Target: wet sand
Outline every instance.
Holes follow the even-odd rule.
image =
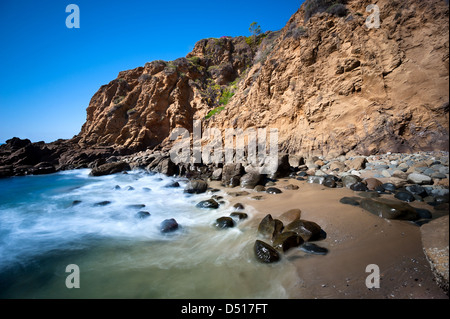
[[[237,187],[232,189],[221,188],[218,182],[214,182],[209,186],[219,188],[226,193],[244,190],[251,194],[237,197],[227,196],[231,206],[239,202],[253,207],[257,212],[252,219],[255,229],[255,238],[258,224],[265,215],[270,214],[276,218],[289,209],[297,208],[302,211],[301,218],[315,222],[320,225],[327,235],[325,239],[315,243],[330,250],[327,255],[309,255],[295,248],[285,253],[283,257],[293,264],[302,282],[291,289],[289,293],[292,298],[311,299],[317,298],[322,299],[409,299],[448,299],[448,297],[437,285],[422,249],[420,229],[417,225],[407,221],[387,220],[374,215],[358,207],[342,204],[338,201],[344,196],[357,196],[357,192],[345,188],[331,189],[324,186],[291,179],[282,179],[273,186],[282,190],[283,194],[269,194]],[[380,288],[367,288],[365,282],[370,273],[365,273],[368,264],[377,264],[380,270]],[[429,209],[435,218],[449,213],[435,211],[426,203],[414,202],[410,206]],[[289,184],[299,185],[299,190],[287,190],[283,187]],[[262,196],[261,200],[250,199],[254,196]],[[382,197],[393,198],[393,195],[382,195]]]

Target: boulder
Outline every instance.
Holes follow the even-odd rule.
[[[278,250],[284,252],[292,248],[297,247],[303,243],[303,239],[294,232],[284,232],[276,235],[273,240],[273,247]]]
[[[260,182],[261,178],[261,174],[260,174],[257,172],[253,171],[245,174],[240,178],[240,186],[244,188],[248,188],[251,189],[253,188]]]
[[[259,261],[263,263],[271,263],[276,262],[280,260],[280,256],[276,249],[275,249],[270,245],[262,241],[258,240],[256,240],[254,246],[254,252],[257,259]]]
[[[285,226],[284,232],[292,231],[296,233],[303,238],[304,241],[308,241],[317,240],[321,238],[322,236],[322,229],[317,223],[299,219],[301,220],[296,220]]]
[[[301,216],[301,210],[299,209],[291,209],[281,214],[278,218],[284,225],[286,225],[296,220],[299,220]]]
[[[247,219],[248,217],[249,216],[245,213],[241,212],[232,212],[230,215],[230,217],[235,217],[240,220]]]
[[[211,180],[216,181],[221,180],[222,178],[222,173],[223,169],[222,168],[218,168],[214,170],[211,176]]]
[[[357,157],[351,160],[347,160],[345,163],[349,170],[361,170],[365,168],[365,164],[367,163],[367,159],[364,157]]]
[[[160,225],[160,231],[163,233],[167,233],[176,231],[179,227],[179,225],[176,220],[172,218],[173,219],[167,219],[163,221]]]
[[[263,238],[267,238],[272,239],[273,237],[281,232],[283,228],[283,224],[280,220],[276,219],[273,219],[271,215],[269,214],[263,218],[258,227],[258,235],[262,236]]]
[[[300,247],[300,250],[310,254],[325,255],[328,253],[328,249],[321,247],[313,243],[308,242],[304,242]]]
[[[289,190],[298,190],[299,188],[299,186],[291,184],[287,185],[284,187],[284,189]]]
[[[400,202],[396,200],[381,198],[363,198],[360,203],[360,206],[364,209],[380,217],[388,219],[393,219],[408,220],[412,221],[416,220],[420,218],[420,216],[413,207],[408,204],[404,202]]]
[[[344,187],[349,188],[354,184],[362,181],[361,178],[355,175],[346,175],[341,178],[343,183]]]
[[[381,181],[375,178],[366,178],[368,179],[364,179],[364,181],[366,185],[369,190],[375,190],[375,189],[383,184]]]
[[[90,173],[91,176],[101,176],[113,174],[125,171],[130,170],[130,167],[128,163],[124,162],[117,162],[113,163],[108,163],[101,165],[97,168],[93,168]]]
[[[266,189],[266,192],[269,194],[279,194],[283,192],[279,189],[274,187],[270,187]]]
[[[201,208],[215,209],[219,208],[219,203],[218,203],[213,199],[209,199],[207,200],[202,201],[198,203],[197,203],[196,207]]]
[[[261,185],[257,185],[254,187],[254,191],[259,192],[265,192],[266,190],[265,186]]]
[[[208,185],[205,181],[201,180],[191,180],[186,186],[184,190],[185,193],[196,194],[205,193],[208,187]]]
[[[240,178],[245,172],[245,170],[241,163],[236,163],[238,164],[231,163],[233,164],[225,164],[222,170],[222,185],[228,187],[232,185],[236,186],[240,185],[238,181],[236,185],[236,180],[240,180]]]
[[[421,185],[432,184],[433,182],[431,177],[424,174],[414,173],[408,175],[407,180],[412,183]]]
[[[140,211],[136,213],[135,216],[136,218],[140,219],[144,219],[149,217],[152,215],[149,212],[145,211]]]
[[[235,224],[232,218],[230,217],[221,217],[217,219],[216,218],[215,227],[220,229],[231,228],[235,226]]]
[[[353,184],[350,187],[351,190],[356,191],[363,192],[368,190],[367,185],[362,182],[357,182]]]

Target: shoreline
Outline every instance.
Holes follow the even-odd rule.
[[[309,255],[293,247],[281,256],[292,263],[303,283],[289,292],[292,299],[360,299],[383,299],[387,298],[400,299],[449,299],[444,291],[436,284],[429,264],[423,252],[419,226],[407,221],[389,220],[373,215],[361,208],[339,203],[339,199],[345,196],[355,196],[355,192],[349,189],[330,189],[323,186],[290,179],[282,179],[275,185],[284,191],[280,194],[267,194],[245,189],[232,189],[221,187],[219,182],[211,182],[210,186],[221,190],[220,194],[246,190],[251,195],[235,197],[228,196],[230,206],[239,203],[253,208],[256,212],[251,221],[257,239],[256,231],[260,221],[268,214],[276,218],[288,210],[297,208],[302,211],[300,218],[318,223],[327,234],[326,238],[314,243],[329,250],[328,255]],[[380,288],[368,289],[365,285],[366,278],[369,274],[364,271],[369,264],[377,264],[380,268]],[[299,190],[285,190],[284,186],[290,184],[299,185]],[[412,207],[425,208],[425,203],[412,203]],[[433,211],[434,219],[446,214],[442,212]],[[264,194],[263,200],[254,200],[249,197]],[[388,199],[393,195],[383,195]]]

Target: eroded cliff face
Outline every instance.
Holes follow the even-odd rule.
[[[424,150],[448,150],[449,124],[449,8],[444,0],[376,1],[380,11],[381,28],[367,28],[365,21],[368,14],[365,10],[371,1],[346,1],[348,13],[341,17],[326,13],[318,13],[305,22],[305,4],[296,12],[281,31],[268,33],[256,39],[242,37],[200,40],[188,56],[171,62],[155,61],[133,70],[121,72],[117,79],[102,87],[93,97],[87,110],[87,120],[75,141],[82,147],[109,146],[129,152],[169,145],[168,137],[174,127],[183,127],[192,131],[193,120],[209,118],[203,122],[204,127],[233,128],[265,127],[278,129],[280,150],[305,156],[317,155],[368,154],[391,152],[410,152]],[[222,104],[224,109],[210,117],[212,111]]]

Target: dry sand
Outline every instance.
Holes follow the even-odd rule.
[[[292,290],[289,294],[294,298],[373,299],[390,298],[395,299],[418,298],[445,298],[449,298],[437,285],[422,249],[420,229],[417,225],[407,221],[387,220],[374,215],[358,207],[342,204],[338,201],[345,196],[356,196],[357,192],[347,189],[332,189],[319,185],[293,179],[287,179],[278,181],[274,187],[283,190],[282,194],[259,193],[245,189],[250,195],[226,198],[233,204],[238,202],[254,207],[258,212],[252,219],[256,231],[257,225],[267,213],[276,218],[289,209],[298,208],[302,210],[301,218],[318,223],[327,234],[326,238],[315,243],[330,250],[327,255],[309,255],[297,249],[292,249],[285,253],[284,257],[294,264],[303,283]],[[368,264],[377,264],[380,270],[380,288],[367,289],[365,282],[370,273],[365,273]],[[429,209],[435,218],[449,213],[435,211],[423,203],[411,203],[413,207]],[[283,187],[289,184],[299,185],[299,190],[287,190]],[[227,189],[220,188],[227,192],[234,192],[244,190],[239,188]],[[254,196],[264,196],[261,200],[250,199]],[[216,181],[209,186],[221,188]],[[382,197],[393,198],[391,194]]]

